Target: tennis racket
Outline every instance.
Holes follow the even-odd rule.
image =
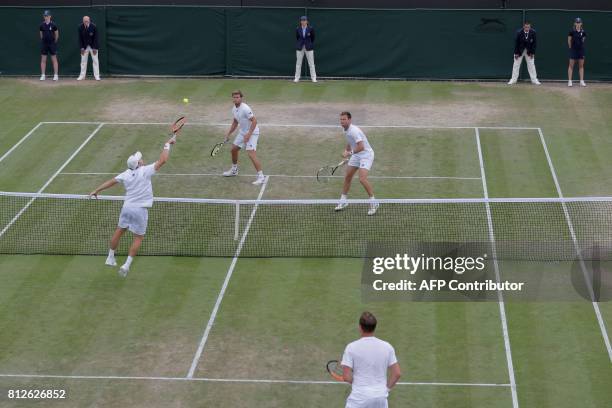
[[[221,149],[228,141],[229,140],[225,140],[225,141],[215,144],[210,153],[211,157],[213,157],[217,156]]]
[[[177,134],[179,133],[186,122],[186,117],[184,116],[180,116],[171,126],[171,132],[172,138],[176,141]]]
[[[329,373],[333,379],[339,381],[344,382],[343,374],[343,370],[338,360],[331,360],[327,362],[326,368]]]
[[[321,168],[317,171],[317,181],[320,182],[324,183],[328,182],[338,169],[344,165],[348,162],[348,158],[342,161],[336,165],[334,166],[329,165]]]

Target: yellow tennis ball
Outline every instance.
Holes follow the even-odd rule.
[[[183,102],[186,104],[189,103],[189,99],[187,98],[183,98]]]

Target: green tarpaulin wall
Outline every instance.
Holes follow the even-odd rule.
[[[107,6],[103,7],[53,7],[54,19],[60,30],[59,56],[61,74],[77,74],[79,69],[79,53],[77,27],[83,15],[90,15],[100,32],[101,71],[106,75],[220,75],[293,76],[295,64],[295,29],[300,15],[307,13],[316,32],[315,55],[318,76],[327,77],[422,78],[457,79],[504,79],[509,77],[512,65],[513,37],[525,17],[531,21],[538,34],[536,65],[541,79],[565,79],[567,63],[567,35],[574,17],[581,16],[588,35],[586,54],[586,70],[588,79],[612,80],[612,12],[590,12],[535,10],[363,10],[260,8]],[[42,20],[40,8],[2,7],[0,11],[0,72],[5,75],[30,75],[38,73],[39,51],[38,26]]]

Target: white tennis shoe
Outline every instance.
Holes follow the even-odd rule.
[[[117,265],[116,258],[115,260],[114,256],[108,256],[105,262],[105,265],[110,266],[115,266]]]
[[[379,203],[374,202],[376,203],[371,203],[367,214],[368,216],[372,216],[372,215],[376,214],[377,211],[379,207]]]
[[[570,79],[568,82],[568,87],[572,87],[573,85],[573,83]]]
[[[44,74],[40,76],[40,81],[44,81],[46,78],[46,74],[45,76]]]
[[[238,176],[239,171],[238,167],[232,167],[230,170],[223,172],[223,176],[226,177]]]
[[[254,185],[260,185],[264,183],[265,181],[265,176],[263,175],[259,176],[258,176],[256,180],[251,183]]]
[[[586,87],[586,83],[584,81],[580,81],[580,86],[585,87]]]
[[[118,272],[119,275],[124,278],[126,277],[129,271],[129,266],[128,266],[124,264],[124,265],[121,266]]]
[[[57,74],[53,76],[53,81],[58,81],[59,78]]]
[[[532,81],[532,84],[537,85],[541,85],[541,82],[537,79],[536,79]]]
[[[338,204],[334,209],[334,211],[341,211],[348,207],[348,203],[344,201],[342,201],[338,203]]]

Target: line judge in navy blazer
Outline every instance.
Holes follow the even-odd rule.
[[[300,19],[300,24],[296,30],[296,66],[294,82],[299,82],[301,74],[301,68],[303,59],[305,54],[308,61],[312,82],[317,82],[316,77],[316,73],[314,61],[314,50],[313,52],[315,37],[315,33],[313,28],[308,24],[308,20],[306,16],[302,16]]]

